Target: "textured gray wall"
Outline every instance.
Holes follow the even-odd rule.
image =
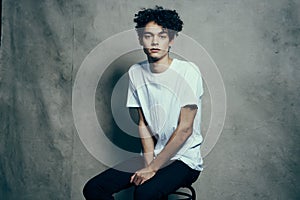
[[[299,123],[300,119],[300,84],[299,57],[300,33],[300,2],[289,0],[241,0],[231,1],[227,0],[143,1],[94,0],[86,1],[76,0],[72,1],[52,0],[39,1],[31,0],[3,0],[0,92],[0,199],[11,200],[67,199],[78,200],[83,199],[81,192],[84,183],[92,176],[105,169],[105,166],[90,155],[81,142],[74,126],[72,114],[72,87],[77,70],[88,53],[98,44],[110,36],[133,27],[132,17],[134,13],[142,7],[153,7],[156,3],[179,11],[185,23],[184,32],[204,46],[218,66],[225,82],[227,97],[227,115],[223,132],[212,152],[205,159],[205,170],[194,185],[199,199],[211,200],[236,199],[300,199],[299,179],[300,175]],[[128,198],[129,190],[117,195],[119,200]],[[99,91],[97,101],[101,103],[103,92]],[[98,112],[105,112],[105,108],[100,104]]]

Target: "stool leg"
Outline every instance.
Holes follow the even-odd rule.
[[[196,200],[196,193],[193,187],[191,186],[187,186],[188,190],[189,188],[192,193],[192,200]]]

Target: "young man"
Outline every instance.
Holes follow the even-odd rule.
[[[174,38],[182,29],[183,23],[175,10],[168,10],[157,6],[153,9],[144,9],[138,12],[135,16],[136,27],[140,42],[148,60],[134,65],[129,70],[129,85],[127,103],[127,107],[133,107],[137,109],[139,114],[139,132],[143,149],[143,157],[128,161],[109,169],[93,178],[86,184],[83,191],[84,195],[87,200],[100,200],[113,199],[113,194],[123,189],[133,186],[135,187],[134,196],[134,200],[157,200],[166,198],[171,193],[183,186],[192,184],[198,177],[203,168],[203,163],[200,152],[200,145],[203,139],[200,132],[201,104],[201,97],[203,93],[201,75],[197,67],[193,63],[176,59],[172,59],[169,55],[169,50],[174,42]],[[124,165],[132,169],[132,172],[121,170]]]

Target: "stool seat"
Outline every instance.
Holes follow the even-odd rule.
[[[191,185],[187,185],[189,186],[180,187],[182,188],[186,188],[190,190],[190,194],[189,192],[176,191],[170,194],[171,195],[173,194],[181,196],[179,197],[181,198],[176,200],[196,200],[196,193],[194,189]]]

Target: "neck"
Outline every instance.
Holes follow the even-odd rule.
[[[148,60],[150,64],[150,68],[153,73],[161,73],[167,70],[172,62],[173,59],[169,57],[168,53],[167,55],[162,58],[158,60],[153,59],[148,57]]]

